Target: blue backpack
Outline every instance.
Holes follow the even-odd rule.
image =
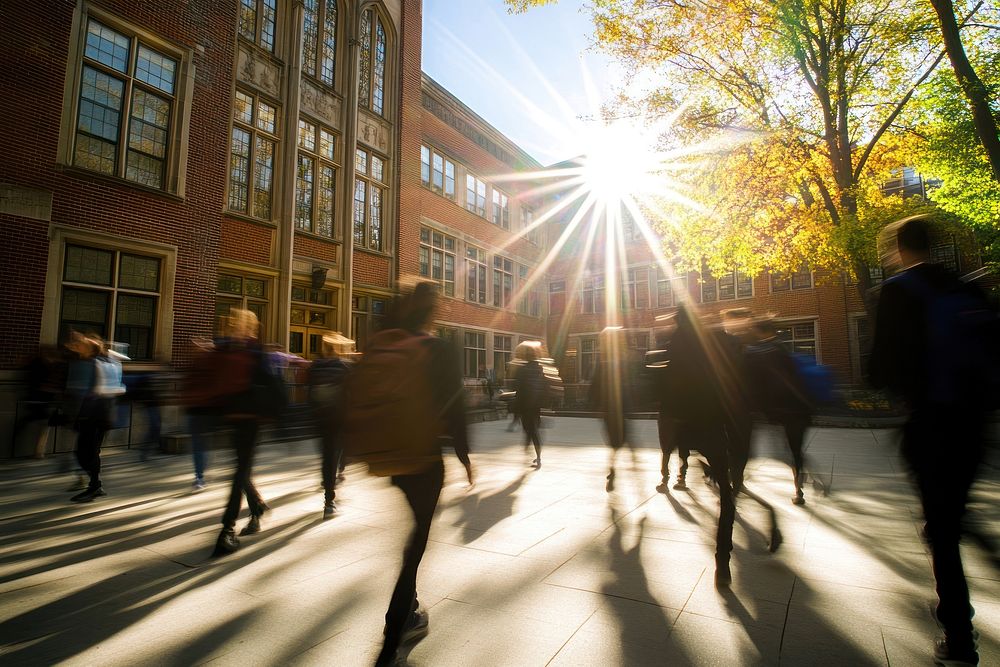
[[[791,357],[795,364],[798,374],[809,397],[815,405],[832,403],[835,399],[835,393],[834,389],[835,381],[834,374],[828,366],[818,364],[813,357],[802,353],[791,353]]]

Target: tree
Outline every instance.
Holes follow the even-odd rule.
[[[959,26],[955,16],[952,0],[930,0],[937,15],[945,47],[959,85],[971,109],[975,130],[992,170],[993,179],[1000,184],[1000,134],[991,104],[989,91],[970,62],[963,45]],[[977,7],[983,3],[979,2]]]
[[[656,115],[686,105],[675,131],[688,142],[733,136],[734,148],[713,155],[703,170],[687,179],[692,190],[705,204],[709,213],[671,210],[669,218],[680,218],[681,234],[668,223],[663,230],[691,263],[704,256],[715,273],[733,269],[790,268],[800,262],[846,269],[855,275],[863,298],[870,285],[868,266],[874,252],[859,241],[872,236],[870,222],[889,206],[879,188],[893,170],[912,164],[915,139],[906,123],[912,95],[944,58],[933,18],[927,8],[902,0],[592,0],[597,43],[637,72],[656,69],[663,84],[643,98],[624,100],[637,113]],[[511,2],[512,8],[539,3],[543,0]]]

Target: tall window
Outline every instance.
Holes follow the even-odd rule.
[[[642,268],[627,269],[622,303],[622,307],[627,309],[640,310],[649,308],[649,273],[648,269]]]
[[[455,252],[456,242],[454,238],[426,228],[421,228],[419,256],[420,264],[420,275],[430,278],[442,285],[443,293],[447,296],[455,296]]]
[[[486,368],[486,337],[485,333],[472,332],[465,332],[464,361],[464,376],[473,378],[484,377]]]
[[[507,368],[512,359],[512,337],[508,335],[502,335],[494,334],[493,339],[493,368],[498,385],[502,383],[506,377]]]
[[[598,342],[596,338],[584,338],[580,340],[580,352],[579,356],[580,362],[580,379],[585,382],[591,380],[599,360]]]
[[[507,195],[493,187],[492,194],[493,207],[492,216],[492,223],[504,229],[509,230],[510,226],[509,199]]]
[[[268,51],[273,52],[275,43],[276,9],[276,0],[241,0],[240,4],[239,27],[239,34],[246,39],[262,47]]]
[[[217,332],[222,332],[221,318],[229,314],[231,309],[245,309],[254,312],[262,326],[264,326],[268,300],[268,283],[266,279],[250,276],[243,276],[235,274],[220,273],[217,279],[216,302]]]
[[[494,256],[493,267],[493,305],[497,307],[506,308],[510,306],[513,292],[513,274],[514,266],[512,260],[498,256]]]
[[[235,98],[234,122],[231,143],[229,208],[263,219],[271,219],[278,126],[278,113],[275,107],[250,94],[237,90]]]
[[[533,218],[534,215],[533,210],[522,204],[520,210],[522,236],[531,243],[537,245],[541,245],[541,233],[539,228],[531,228],[534,221]]]
[[[465,203],[467,209],[472,212],[484,217],[486,216],[486,186],[485,182],[470,174],[467,174],[466,202]]]
[[[377,114],[382,115],[384,110],[384,104],[386,73],[386,52],[387,48],[386,33],[380,16],[370,8],[363,12],[361,19],[360,37],[361,43],[359,82],[359,100],[362,107],[369,109]]]
[[[777,338],[786,348],[790,352],[800,353],[817,359],[815,321],[806,321],[804,322],[790,322],[780,323],[777,328]]]
[[[355,161],[356,180],[355,181],[353,230],[355,247],[367,248],[378,251],[384,251],[383,206],[385,198],[385,163],[384,159],[359,147],[356,152]]]
[[[304,7],[303,40],[302,47],[303,61],[302,66],[305,73],[318,78],[324,83],[333,87],[335,80],[337,25],[338,13],[337,0],[305,0]]]
[[[741,272],[735,271],[726,274],[715,280],[706,273],[702,273],[705,277],[702,286],[702,302],[723,301],[753,297],[752,278]]]
[[[813,285],[812,280],[812,273],[808,268],[803,268],[790,275],[786,275],[770,274],[771,286],[771,292],[777,292],[795,290],[811,289]]]
[[[422,144],[421,149],[421,176],[423,184],[438,193],[450,199],[455,200],[455,167],[454,163],[441,155],[436,151]]]
[[[127,354],[133,360],[151,360],[154,352],[154,337],[160,292],[161,262],[160,258],[111,249],[72,245],[66,245],[64,257],[59,333],[60,340],[64,340],[70,330],[97,334],[104,338],[128,345]]]
[[[367,344],[370,336],[382,328],[387,310],[388,301],[386,299],[372,296],[356,295],[352,297],[352,329],[357,351],[364,352],[367,348]]]
[[[466,247],[467,300],[474,302],[485,304],[486,300],[487,272],[486,257],[484,250],[471,246]]]
[[[300,118],[299,124],[298,143],[299,151],[297,161],[295,222],[298,229],[329,237],[334,235],[336,169],[334,164],[336,144],[336,136],[330,131]]]
[[[683,292],[686,292],[688,287],[688,280],[687,275],[670,277],[667,273],[660,269],[657,282],[657,303],[658,307],[665,307],[676,306],[680,304]]]
[[[527,266],[519,265],[518,269],[519,275],[518,289],[522,291],[522,296],[518,303],[517,308],[518,313],[535,317],[540,317],[541,313],[541,294],[537,282],[526,290],[529,283],[529,270]]]
[[[598,313],[604,312],[605,306],[605,285],[603,276],[595,276],[584,280],[580,297],[580,312],[585,314]]]
[[[76,166],[125,179],[154,188],[165,189],[169,146],[176,95],[175,89],[178,61],[152,48],[136,37],[112,29],[93,19],[88,19],[79,93],[79,106],[76,121],[73,162]]]
[[[549,314],[552,315],[562,314],[565,309],[565,281],[554,281],[549,283]]]

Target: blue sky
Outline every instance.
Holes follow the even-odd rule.
[[[423,70],[466,104],[543,164],[550,164],[580,154],[576,116],[593,114],[598,104],[610,95],[619,71],[607,57],[589,48],[594,27],[580,0],[560,0],[556,5],[536,8],[522,15],[507,15],[503,0],[423,0]]]

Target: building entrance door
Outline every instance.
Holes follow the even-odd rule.
[[[306,359],[312,360],[320,357],[321,353],[321,345],[323,335],[329,333],[329,329],[293,325],[290,329],[289,346],[289,352],[300,356]]]

